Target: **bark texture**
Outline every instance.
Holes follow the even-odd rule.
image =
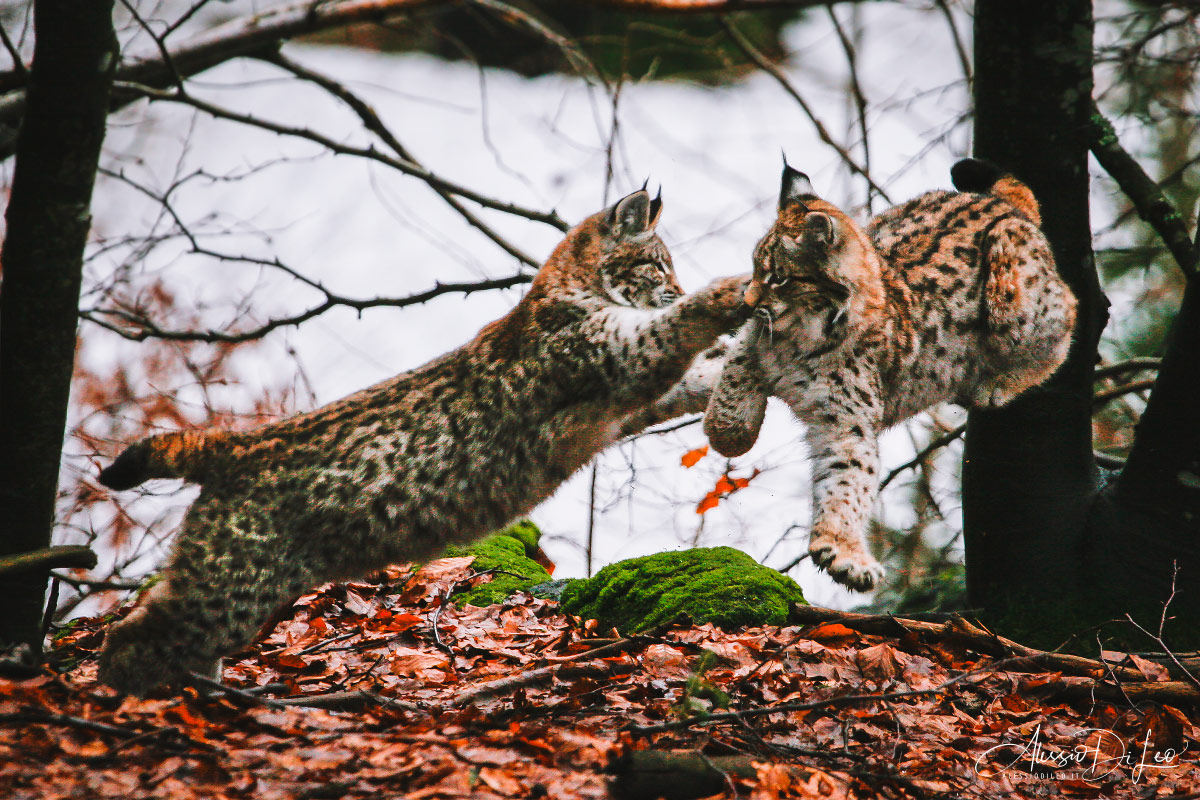
[[[968,422],[963,472],[963,504],[970,604],[1039,619],[1043,611],[1072,619],[1073,630],[1131,611],[1157,626],[1162,603],[1171,598],[1171,610],[1181,625],[1200,616],[1200,367],[1200,281],[1195,276],[1195,244],[1183,241],[1160,192],[1142,191],[1150,180],[1120,147],[1092,103],[1092,12],[1090,0],[979,0],[975,18],[976,155],[994,161],[1028,182],[1041,202],[1045,229],[1061,272],[1080,300],[1079,323],[1069,361],[1047,385],[999,411],[971,411]],[[1092,375],[1099,337],[1107,321],[1107,301],[1101,292],[1093,260],[1088,207],[1088,144],[1167,243],[1189,280],[1151,398],[1139,425],[1130,458],[1120,474],[1097,469],[1092,454]]]
[[[25,117],[18,139],[13,182],[7,213],[7,236],[2,247],[3,283],[0,287],[0,556],[42,549],[49,544],[73,365],[83,251],[90,226],[90,202],[105,126],[112,77],[117,59],[111,1],[37,0],[35,7],[35,51]],[[41,569],[6,578],[0,586],[0,642],[24,642],[39,648],[46,573]]]
[[[1006,593],[1026,601],[1049,601],[1078,589],[1081,579],[1077,554],[1098,475],[1092,457],[1091,396],[1097,341],[1107,319],[1107,302],[1100,291],[1092,254],[1088,198],[1088,121],[1092,88],[1092,12],[1090,0],[979,0],[975,16],[975,152],[1025,180],[1042,203],[1043,228],[1053,248],[1059,270],[1080,301],[1078,326],[1069,360],[1048,384],[1000,410],[969,413],[963,469],[963,495],[968,589],[972,605],[991,606]]]

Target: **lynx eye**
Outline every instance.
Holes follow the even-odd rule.
[[[778,288],[784,286],[789,283],[791,279],[791,275],[781,275],[773,274],[768,281],[768,285],[774,288]]]

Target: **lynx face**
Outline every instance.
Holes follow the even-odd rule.
[[[861,230],[840,210],[816,196],[806,175],[788,167],[785,171],[777,219],[754,249],[754,277],[746,295],[747,302],[756,306],[756,316],[773,331],[789,330],[801,319],[822,308],[842,307],[854,291],[872,282],[872,265],[866,255]]]
[[[602,251],[598,272],[604,294],[618,305],[640,308],[659,308],[667,306],[684,294],[676,277],[669,252],[654,230],[662,210],[661,196],[650,200],[643,191],[622,200],[606,212],[599,226],[602,243]]]

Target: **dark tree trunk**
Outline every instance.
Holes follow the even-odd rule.
[[[1059,270],[1080,301],[1075,339],[1068,361],[1049,383],[1000,410],[969,413],[963,469],[963,500],[968,588],[971,604],[989,607],[1008,595],[1036,605],[1077,591],[1081,583],[1078,553],[1096,484],[1091,425],[1092,374],[1099,336],[1107,320],[1107,301],[1101,293],[1093,260],[1089,214],[1087,125],[1092,87],[1092,13],[1090,0],[978,0],[975,13],[975,152],[1027,181],[1042,205],[1043,228],[1051,243]]]
[[[1029,183],[1042,204],[1043,228],[1053,247],[1059,270],[1080,299],[1078,327],[1068,361],[1048,384],[999,411],[969,413],[963,472],[963,500],[968,587],[971,604],[1041,621],[1050,611],[1061,624],[1077,629],[1129,612],[1158,618],[1162,603],[1177,589],[1170,610],[1184,621],[1200,616],[1200,287],[1192,275],[1151,398],[1141,421],[1128,463],[1121,474],[1100,473],[1092,456],[1092,373],[1108,311],[1093,261],[1088,203],[1088,133],[1092,85],[1092,12],[1090,0],[978,0],[975,19],[976,155],[996,162]]]
[[[1094,507],[1088,531],[1086,565],[1094,588],[1143,612],[1154,623],[1153,607],[1175,592],[1170,609],[1182,622],[1200,620],[1200,279],[1193,273],[1189,278],[1178,315],[1174,321],[1161,368],[1146,409],[1137,427],[1135,443],[1121,475],[1104,487]]]
[[[0,290],[0,556],[45,548],[50,539],[74,356],[83,251],[90,226],[90,202],[105,126],[117,48],[112,22],[112,0],[37,0],[34,7],[36,43],[25,118],[18,139],[12,189],[6,216],[7,234],[0,256],[4,268]],[[40,625],[46,585],[44,569],[7,577],[0,584],[0,642],[25,642],[40,648]]]

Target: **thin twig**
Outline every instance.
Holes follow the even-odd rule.
[[[966,425],[964,424],[931,440],[928,444],[911,459],[890,471],[880,483],[881,490],[888,485],[902,472],[918,465],[933,452],[951,443],[961,437],[966,432]]]
[[[184,77],[177,67],[171,54],[164,40],[156,34],[145,19],[140,14],[134,4],[126,0],[119,0],[126,10],[136,21],[143,30],[153,41],[159,53],[177,91],[182,94],[186,94],[186,89],[184,83]]]
[[[23,62],[19,50],[12,41],[4,27],[0,24],[0,40],[14,62],[14,70],[23,80],[28,80],[29,70]]]
[[[816,115],[812,108],[778,67],[765,57],[727,17],[721,17],[719,21],[722,27],[747,58],[774,78],[780,85],[797,103],[813,125],[820,139],[835,151],[850,169],[864,178],[872,189],[890,205],[893,201],[884,189],[876,183],[867,170],[857,162],[849,152],[835,141],[823,123]]]
[[[542,212],[515,204],[498,201],[466,187],[447,180],[414,163],[381,152],[373,146],[355,147],[341,143],[310,129],[278,123],[227,109],[192,95],[182,94],[175,90],[164,90],[141,84],[117,81],[113,87],[134,92],[153,100],[189,105],[214,117],[313,142],[336,154],[354,156],[381,163],[436,187],[477,203],[482,206],[546,224],[565,232],[569,227],[555,212]]]
[[[611,88],[599,69],[580,46],[565,35],[553,29],[551,25],[527,8],[520,8],[498,0],[470,0],[471,3],[494,12],[505,22],[527,29],[559,49],[575,71],[586,80],[592,80],[601,85],[607,92],[611,92]]]
[[[973,670],[954,677],[932,689],[910,690],[890,693],[847,695],[815,701],[792,703],[712,714],[699,718],[679,720],[647,726],[629,725],[628,730],[635,735],[644,735],[687,728],[695,726],[735,720],[742,721],[747,718],[778,713],[807,710],[866,702],[890,702],[896,700],[940,694],[951,686],[977,674],[991,670]]]
[[[404,146],[370,106],[341,83],[296,62],[278,51],[259,56],[264,60],[286,70],[297,77],[315,84],[326,90],[351,108],[366,128],[377,135],[400,158],[419,167],[424,167]],[[457,200],[449,190],[430,183],[431,188],[466,221],[519,261],[536,269],[540,264],[507,240]]]
[[[1164,603],[1157,634],[1152,633],[1126,613],[1126,618],[1134,627],[1154,640],[1169,657],[1188,682],[1200,689],[1200,678],[1187,669],[1172,650],[1165,644],[1164,631],[1169,607],[1176,595],[1176,581],[1179,571],[1178,562],[1173,560],[1173,570],[1170,594]]]
[[[71,576],[55,572],[50,572],[51,577],[77,588],[88,588],[94,590],[137,590],[144,584],[140,582],[120,582],[108,580],[75,578]]]
[[[528,283],[533,279],[529,274],[517,274],[510,277],[472,282],[442,283],[437,281],[432,289],[403,297],[381,297],[365,299],[346,298],[327,292],[326,300],[296,315],[271,320],[258,327],[237,333],[229,333],[212,329],[205,331],[194,331],[165,329],[146,317],[118,309],[85,309],[80,312],[80,317],[116,333],[127,339],[141,341],[152,338],[176,341],[197,341],[215,343],[239,343],[258,339],[279,328],[299,325],[335,307],[348,307],[360,311],[371,308],[400,308],[424,303],[443,295],[453,293],[469,294],[480,291],[507,288]],[[105,317],[114,318],[137,327],[134,329],[107,321]]]
[[[232,686],[228,686],[217,680],[197,673],[191,673],[189,678],[193,683],[241,701],[245,704],[253,706],[260,705],[275,708],[284,708],[284,704],[274,699],[262,697]]]
[[[0,714],[0,722],[24,722],[38,724],[56,724],[107,735],[125,738],[140,735],[142,732],[122,727],[110,725],[100,722],[58,713],[33,710]]]
[[[847,63],[849,83],[855,106],[858,125],[860,132],[864,171],[869,174],[871,170],[869,131],[867,117],[868,104],[858,76],[858,63],[856,49],[853,42],[844,30],[831,4],[826,9],[842,47]],[[868,179],[867,202],[868,211],[872,210],[872,203],[875,193],[873,184]]]
[[[946,21],[959,61],[967,87],[968,97],[972,96],[973,77],[971,60],[954,19],[948,0],[935,0],[936,4]]]
[[[1117,397],[1153,388],[1157,379],[1144,379],[1108,390],[1096,393],[1093,398],[1093,407],[1100,406]]]

